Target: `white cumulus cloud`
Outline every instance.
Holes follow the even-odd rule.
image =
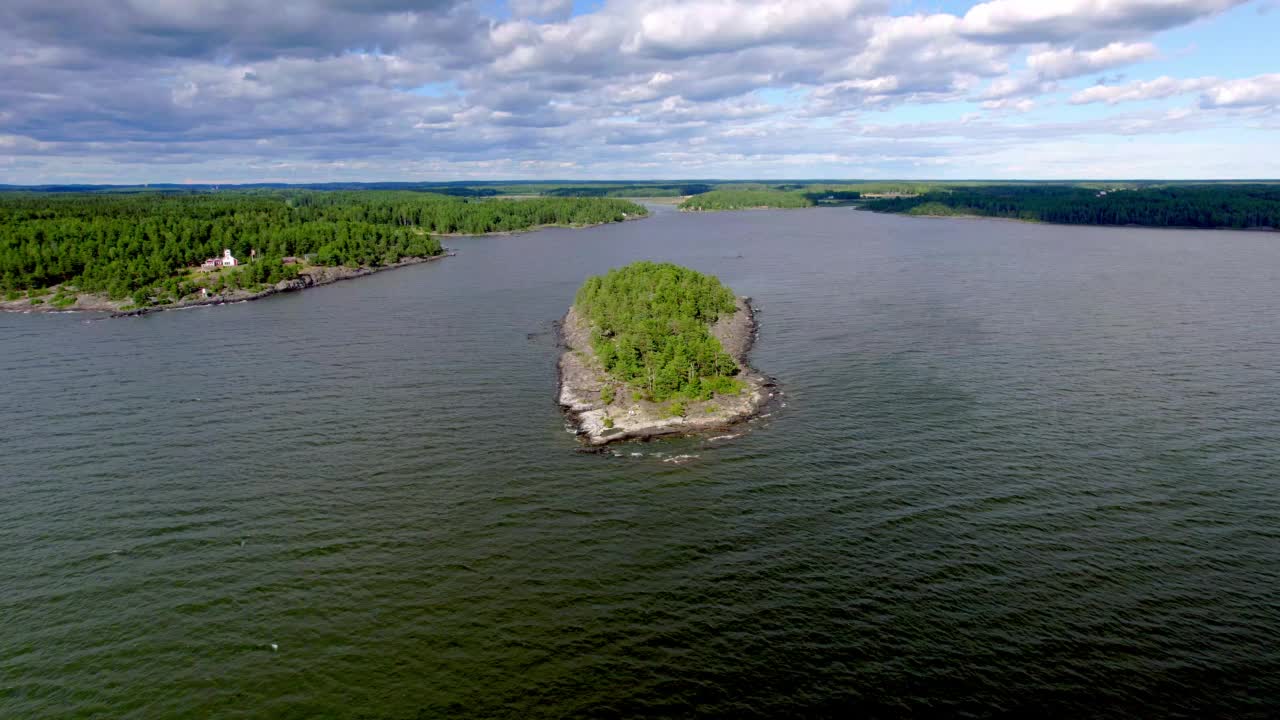
[[[972,7],[963,17],[961,31],[965,35],[990,41],[1023,43],[1075,41],[1081,39],[1097,39],[1127,34],[1156,32],[1187,23],[1199,18],[1213,15],[1244,3],[1249,0],[992,0]]]
[[[1197,91],[1209,85],[1214,80],[1207,78],[1178,79],[1165,76],[1147,81],[1140,81],[1119,85],[1096,85],[1075,93],[1069,98],[1072,104],[1104,103],[1113,105],[1117,103],[1166,98]]]
[[[1096,50],[1082,51],[1070,48],[1048,50],[1028,55],[1027,65],[1043,79],[1064,79],[1106,70],[1152,58],[1159,52],[1152,43],[1134,43],[1114,42]]]
[[[1227,108],[1269,106],[1280,105],[1280,74],[1268,74],[1245,79],[1225,81],[1208,87],[1203,93],[1201,101],[1202,106]]]

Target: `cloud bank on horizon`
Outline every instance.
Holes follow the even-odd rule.
[[[0,9],[0,184],[618,178],[1272,178],[1280,176],[1280,58],[1274,46],[1280,25],[1278,0],[749,0],[283,0],[268,5],[251,0],[7,0]]]

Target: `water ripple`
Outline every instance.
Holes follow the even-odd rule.
[[[826,208],[802,213],[675,214],[614,227],[457,241],[458,257],[260,302],[90,324],[78,316],[0,316],[0,529],[0,717],[904,717],[923,716],[1269,717],[1280,704],[1280,523],[1280,296],[1273,291],[1280,246],[1264,234],[1054,227],[980,221],[925,221]],[[583,276],[640,258],[685,262],[756,298],[762,326],[753,364],[780,379],[787,394],[771,416],[725,438],[670,440],[619,447],[620,457],[579,455],[553,402],[555,345],[548,332]]]

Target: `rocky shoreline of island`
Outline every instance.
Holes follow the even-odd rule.
[[[674,417],[666,413],[666,405],[648,401],[628,393],[622,384],[609,377],[600,365],[591,347],[591,331],[575,306],[571,307],[559,324],[559,340],[563,350],[558,361],[559,390],[557,400],[575,431],[586,445],[597,447],[624,440],[645,440],[664,436],[701,434],[721,431],[757,417],[768,403],[779,395],[776,382],[749,366],[747,357],[758,333],[757,310],[748,297],[737,297],[735,313],[721,318],[709,329],[740,368],[737,378],[744,386],[738,395],[717,395],[710,400],[686,402],[685,413]],[[607,387],[616,388],[612,402],[603,402],[602,391]]]
[[[239,289],[216,295],[172,303],[136,308],[128,308],[129,300],[114,301],[99,294],[77,294],[75,304],[59,307],[48,304],[31,305],[29,300],[0,301],[0,312],[41,313],[109,313],[112,318],[136,317],[163,311],[254,301],[278,294],[298,291],[370,275],[388,270],[440,260],[456,255],[452,250],[438,255],[402,258],[399,262],[374,267],[312,266],[302,270],[296,278],[287,279],[258,290]]]

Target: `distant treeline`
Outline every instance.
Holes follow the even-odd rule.
[[[442,245],[427,233],[475,233],[521,230],[545,224],[580,225],[621,220],[630,215],[644,215],[644,208],[624,201],[604,199],[467,200],[423,193],[385,191],[329,192],[293,191],[242,191],[192,194],[64,194],[0,193],[0,289],[8,292],[66,283],[83,292],[102,292],[114,297],[141,296],[156,285],[172,285],[185,270],[229,248],[237,258],[248,259],[254,250],[261,267],[250,274],[265,281],[287,275],[280,264],[286,256],[306,256],[316,264],[362,266],[388,265],[403,258],[439,255]]]
[[[256,183],[224,185],[163,183],[144,185],[52,185],[24,186],[0,184],[0,191],[121,193],[166,193],[241,192],[250,190],[297,191],[359,191],[382,190],[426,192],[459,197],[530,196],[565,197],[662,197],[694,195],[715,190],[773,190],[802,192],[814,198],[828,192],[856,192],[862,195],[915,195],[951,189],[1002,186],[1038,187],[1067,186],[1101,189],[1118,187],[1133,188],[1277,184],[1269,181],[1183,181],[1123,180],[1066,182],[1036,181],[1019,181],[789,180],[785,181],[688,179],[679,181],[664,180],[610,181],[480,181],[402,182]]]
[[[681,210],[712,211],[757,208],[799,208],[812,206],[815,202],[802,193],[793,191],[783,191],[771,189],[721,189],[690,197],[679,206]]]
[[[915,197],[868,200],[863,206],[870,210],[921,215],[976,215],[1069,224],[1205,228],[1280,228],[1280,186],[1263,184],[1207,185],[1176,185],[1127,189],[1088,188],[1068,185],[1019,185],[963,187],[931,191]]]
[[[813,199],[834,192],[859,192],[863,194],[915,194],[939,187],[937,183],[886,181],[790,181],[684,180],[680,181],[586,181],[564,182],[529,181],[427,182],[340,182],[303,184],[259,183],[220,186],[207,184],[178,184],[168,183],[128,186],[64,185],[21,186],[0,185],[0,191],[14,190],[55,193],[85,193],[106,194],[157,193],[189,194],[210,192],[279,191],[401,191],[424,192],[458,197],[479,198],[503,196],[584,197],[675,197],[696,195],[716,190],[771,190],[804,192]]]
[[[286,202],[303,218],[336,216],[342,219],[401,226],[413,226],[429,232],[448,234],[476,234],[525,230],[542,225],[578,226],[621,221],[631,217],[648,215],[645,207],[624,200],[601,198],[546,198],[470,200],[413,192],[357,192],[309,193],[290,196]]]
[[[811,190],[803,193],[804,196],[813,203],[818,205],[841,204],[850,204],[858,200],[862,197],[862,193],[858,191],[842,190]]]
[[[645,184],[613,186],[573,186],[557,187],[544,190],[542,194],[555,197],[652,197],[677,197],[701,194],[713,190],[713,185],[700,183],[663,185]]]

